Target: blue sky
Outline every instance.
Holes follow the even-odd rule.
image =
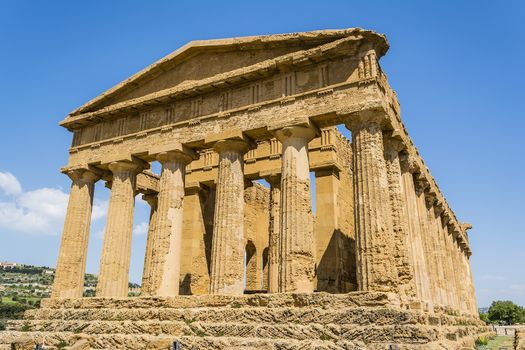
[[[66,163],[71,136],[56,124],[69,112],[151,63],[191,40],[339,28],[361,27],[387,34],[392,48],[380,62],[400,100],[403,120],[431,171],[460,220],[471,222],[475,226],[470,235],[473,252],[472,263],[480,306],[488,306],[493,299],[511,299],[525,306],[525,231],[523,223],[525,193],[523,143],[525,120],[523,111],[525,70],[525,30],[522,24],[525,13],[525,3],[518,1],[242,1],[48,1],[0,0],[0,260],[55,266],[70,180],[58,171]],[[108,192],[100,182],[97,187],[87,271],[97,273],[108,196]],[[132,281],[140,281],[148,205],[137,199],[131,274]]]

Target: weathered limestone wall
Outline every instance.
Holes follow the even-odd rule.
[[[199,187],[194,187],[186,191],[184,203],[184,215],[182,249],[180,282],[181,288],[180,293],[187,295],[199,295],[208,294],[209,290],[211,242],[211,232],[213,232],[213,211],[215,200],[215,192]],[[268,246],[269,204],[269,190],[261,185],[255,183],[244,190],[245,212],[244,216],[245,248],[249,240],[254,243],[257,253],[253,260],[258,268],[251,274],[247,274],[247,278],[253,276],[257,278],[247,281],[246,289],[257,290],[264,289],[263,282],[267,278],[262,269],[263,255]]]
[[[357,289],[355,258],[355,245],[352,160],[351,145],[335,128],[322,130],[322,138],[331,138],[324,143],[333,145],[337,151],[337,162],[343,166],[341,171],[333,167],[321,168],[315,172],[316,186],[316,216],[314,230],[316,241],[316,290],[334,293],[344,293]],[[325,147],[324,152],[331,151],[332,147]]]
[[[244,193],[245,203],[245,216],[246,278],[246,290],[259,291],[267,289],[268,275],[268,257],[269,235],[269,204],[270,194],[268,189],[258,183],[253,183],[251,187],[246,188]]]
[[[215,193],[214,189],[205,188],[196,185],[186,190],[186,194],[184,204],[183,229],[180,282],[181,286],[180,294],[191,295],[201,295],[209,293],[209,285],[211,246],[214,216],[213,212],[215,205]]]

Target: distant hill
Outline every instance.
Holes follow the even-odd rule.
[[[48,298],[50,295],[54,277],[55,269],[43,266],[36,266],[5,262],[0,262],[0,330],[2,330],[7,319],[15,319],[20,318],[25,310],[39,307],[42,298]],[[92,274],[86,274],[84,282],[84,297],[90,297],[95,296],[95,292],[97,281],[97,276]],[[140,285],[130,283],[130,296],[136,296],[140,294]]]

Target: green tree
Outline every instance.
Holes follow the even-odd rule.
[[[480,312],[479,311],[479,316],[481,320],[488,324],[489,322],[490,324],[489,316],[488,318],[488,313]]]
[[[511,301],[494,301],[490,307],[488,311],[488,317],[491,322],[500,323],[504,323],[510,325],[525,322],[525,311],[522,307],[515,304]]]

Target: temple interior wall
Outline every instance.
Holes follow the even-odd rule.
[[[310,165],[318,169],[315,173],[316,191],[314,195],[316,202],[316,218],[314,228],[316,248],[317,281],[316,290],[337,293],[357,290],[355,254],[355,236],[353,212],[353,201],[352,158],[351,143],[333,127],[324,129],[323,136],[314,139],[310,144]],[[199,159],[188,165],[187,184],[205,183],[209,185],[187,188],[184,204],[184,218],[181,278],[181,294],[208,294],[211,238],[213,230],[214,186],[218,156],[213,150],[204,150]],[[245,190],[245,226],[246,265],[245,282],[247,291],[267,290],[268,271],[269,215],[269,189],[256,182],[250,181],[263,173],[279,174],[281,145],[275,139],[265,142],[259,142],[256,148],[245,156],[245,175],[247,179],[247,186]]]

